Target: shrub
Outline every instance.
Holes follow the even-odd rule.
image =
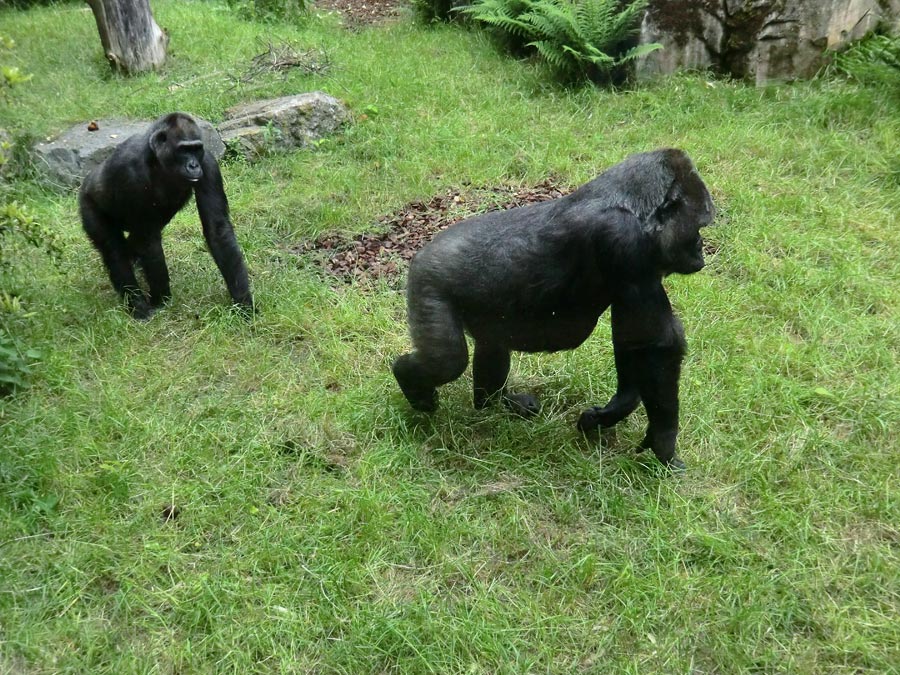
[[[459,10],[475,20],[494,28],[513,49],[529,48],[535,50],[557,73],[564,80],[587,79],[596,82],[606,82],[619,77],[622,65],[662,47],[658,43],[629,47],[638,28],[638,23],[648,0],[634,0],[623,2],[619,0],[477,0],[472,5]]]

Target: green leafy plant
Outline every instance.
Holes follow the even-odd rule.
[[[8,254],[11,242],[23,241],[29,245],[44,249],[56,257],[60,250],[57,236],[38,222],[24,205],[15,201],[0,201],[0,269],[9,265]],[[0,326],[0,396],[7,396],[25,384],[29,361],[38,358],[39,354],[33,350],[21,349],[4,324]],[[18,68],[0,65],[0,96],[5,96],[12,87],[30,80],[32,75],[25,75]],[[0,291],[0,317],[21,312],[22,308],[17,298],[4,291]],[[7,164],[12,145],[7,140],[0,140],[0,171]],[[0,49],[11,50],[15,45],[14,40],[0,35]],[[6,196],[2,191],[0,195],[1,200]]]
[[[476,21],[482,23],[495,30],[500,38],[506,41],[510,47],[522,47],[535,35],[534,28],[524,18],[540,2],[535,0],[476,0],[473,4],[459,9],[458,11]]]
[[[2,66],[0,69],[0,81],[2,83],[4,90],[10,88],[15,85],[28,81],[31,77],[31,75],[26,75],[22,73],[18,67]]]
[[[11,242],[22,241],[34,247],[41,248],[55,257],[60,253],[59,239],[55,233],[38,222],[25,205],[14,201],[5,201],[9,198],[4,189],[0,194],[0,248],[0,269],[8,264],[7,252]],[[22,74],[19,69],[0,65],[0,91],[29,80],[32,76]],[[10,141],[0,137],[0,171],[8,164],[16,149]],[[0,35],[0,48],[7,50],[14,48],[15,44],[13,40]]]
[[[865,84],[886,86],[894,92],[900,90],[900,37],[878,34],[874,34],[852,45],[844,51],[836,54],[826,71],[829,75],[842,77]]]
[[[8,254],[11,246],[21,241],[31,246],[43,249],[55,258],[61,251],[56,235],[38,222],[24,205],[12,201],[7,203],[0,203],[0,270],[11,265]],[[0,397],[9,395],[24,385],[29,371],[28,363],[40,356],[35,350],[20,348],[5,325],[0,325]],[[0,291],[0,320],[5,316],[23,313],[23,308],[18,298],[5,291]]]
[[[58,235],[37,221],[26,206],[15,201],[11,201],[0,205],[0,267],[8,265],[10,261],[6,257],[7,250],[11,241],[18,239],[31,246],[42,249],[54,258],[58,257],[61,252]]]
[[[31,75],[22,73],[18,67],[4,65],[0,65],[0,96],[5,96],[8,91],[13,87],[31,79]],[[15,48],[15,41],[3,35],[0,35],[0,49],[9,50]]]
[[[9,253],[12,245],[22,242],[46,251],[55,258],[61,251],[56,235],[37,221],[25,206],[15,201],[5,203],[0,203],[0,272],[11,264]],[[28,364],[40,355],[34,350],[20,348],[13,336],[5,325],[0,325],[0,397],[8,396],[17,389],[24,386],[29,372]],[[0,319],[6,316],[23,313],[22,305],[17,297],[5,291],[0,291]]]
[[[21,350],[4,326],[0,326],[0,397],[8,396],[18,388],[24,387],[29,370],[29,362],[39,358],[40,354],[34,349]]]
[[[657,43],[627,47],[629,40],[637,30],[639,19],[646,6],[646,0],[636,0],[624,3],[619,0],[479,0],[472,5],[459,10],[478,22],[483,23],[499,31],[512,48],[532,48],[565,80],[587,79],[596,82],[611,81],[623,65],[660,48]]]

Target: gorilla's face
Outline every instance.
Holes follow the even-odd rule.
[[[695,170],[691,169],[690,173],[674,181],[664,202],[653,215],[658,247],[659,265],[664,274],[690,274],[701,270],[705,264],[703,253],[703,240],[699,230],[713,223],[715,215],[715,209],[709,192]]]

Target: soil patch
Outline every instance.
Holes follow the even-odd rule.
[[[316,9],[335,10],[342,14],[347,25],[351,27],[358,27],[373,24],[396,16],[399,9],[407,5],[407,0],[316,0],[315,5]]]
[[[292,248],[293,253],[308,255],[319,261],[326,272],[347,282],[375,280],[381,278],[389,279],[402,273],[415,253],[438,233],[458,221],[475,214],[512,208],[551,200],[562,196],[571,191],[568,187],[559,186],[550,179],[531,187],[500,186],[484,188],[452,189],[427,201],[416,201],[406,205],[396,213],[382,217],[379,221],[379,233],[366,233],[353,238],[337,236],[324,236],[313,242],[302,243]]]

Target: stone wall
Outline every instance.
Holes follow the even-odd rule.
[[[827,61],[827,50],[837,50],[880,27],[896,30],[900,29],[900,0],[651,0],[641,28],[640,43],[660,42],[665,48],[644,57],[637,65],[638,78],[644,79],[685,69],[710,69],[718,74],[752,80],[759,84],[812,77]]]

